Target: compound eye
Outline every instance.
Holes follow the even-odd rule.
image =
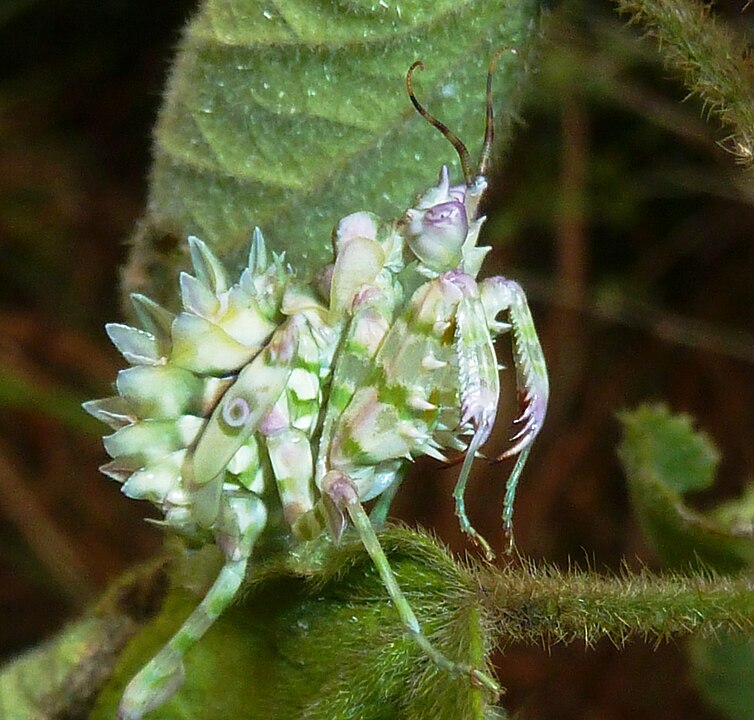
[[[448,240],[452,236],[456,236],[460,238],[462,243],[465,239],[468,231],[468,221],[465,208],[462,203],[457,200],[453,200],[433,206],[427,211],[423,220],[424,227],[429,231],[441,231],[448,234]]]
[[[469,225],[464,205],[456,199],[435,205],[427,210],[421,220],[421,229],[409,241],[409,245],[416,256],[431,269],[440,272],[455,268],[460,264],[462,257],[461,249],[467,237]]]

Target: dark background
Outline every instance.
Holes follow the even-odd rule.
[[[754,466],[754,207],[754,176],[721,147],[727,131],[705,121],[703,109],[661,66],[654,45],[616,16],[607,2],[572,2],[551,9],[539,68],[513,146],[499,163],[487,237],[497,245],[487,270],[517,277],[528,289],[551,370],[551,413],[522,481],[514,522],[521,553],[560,564],[614,571],[621,565],[658,567],[633,518],[615,449],[621,435],[615,413],[645,400],[666,400],[673,410],[691,413],[724,455],[716,490],[694,499],[701,509],[741,492]],[[99,438],[102,429],[77,409],[81,400],[106,395],[121,361],[101,329],[105,321],[118,319],[118,268],[127,255],[126,241],[144,206],[152,127],[172,52],[193,2],[6,0],[0,7],[0,613],[0,660],[49,635],[93,600],[115,575],[159,550],[162,536],[141,520],[150,508],[127,500],[96,469],[106,459]],[[685,679],[683,643],[656,648],[637,642],[621,653],[606,643],[596,647],[510,648],[497,660],[509,707],[527,718],[712,718]],[[397,517],[431,527],[460,554],[470,549],[458,532],[450,498],[455,473],[428,462],[406,482],[394,506]],[[483,532],[502,547],[499,520],[505,469],[479,466],[469,496],[469,510]],[[718,3],[719,14],[747,34],[753,22],[737,3]],[[489,454],[506,448],[508,407],[490,444]]]

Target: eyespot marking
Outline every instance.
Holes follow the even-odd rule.
[[[251,409],[248,402],[243,397],[237,397],[225,405],[222,410],[222,417],[224,421],[229,427],[236,428],[244,427],[251,413]]]

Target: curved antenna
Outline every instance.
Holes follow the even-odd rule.
[[[413,90],[412,81],[413,72],[417,68],[424,70],[424,65],[422,61],[417,60],[409,67],[406,77],[406,85],[409,96],[415,108],[423,118],[439,131],[455,148],[459,156],[465,181],[467,186],[472,186],[474,178],[472,171],[469,151],[461,140],[443,123],[430,114],[421,104],[417,99]]]
[[[485,176],[490,163],[492,148],[494,137],[494,114],[492,98],[492,83],[494,71],[498,61],[501,56],[508,48],[504,46],[498,49],[493,55],[489,65],[487,77],[486,92],[486,119],[484,140],[479,159],[477,174],[479,176]]]

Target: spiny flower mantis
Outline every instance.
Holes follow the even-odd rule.
[[[85,403],[85,409],[115,430],[103,440],[111,459],[102,472],[123,483],[122,492],[132,498],[150,500],[165,514],[161,524],[197,543],[216,543],[226,560],[212,587],[179,630],[128,685],[119,708],[119,720],[137,720],[169,699],[183,681],[183,657],[237,595],[260,537],[283,533],[293,542],[306,542],[326,532],[335,543],[351,523],[375,565],[408,633],[437,665],[497,694],[499,687],[484,671],[449,660],[430,643],[399,586],[374,530],[374,519],[384,517],[407,462],[425,454],[446,462],[448,450],[466,452],[454,494],[460,526],[491,557],[490,547],[468,520],[463,499],[473,459],[492,431],[498,406],[499,370],[492,341],[500,334],[511,333],[522,414],[513,446],[500,457],[519,456],[507,483],[503,520],[510,537],[515,488],[533,441],[545,418],[549,390],[545,364],[525,295],[518,283],[502,277],[475,280],[489,248],[476,246],[484,217],[477,216],[493,140],[492,75],[499,53],[491,61],[487,79],[487,117],[484,143],[476,171],[462,142],[418,102],[412,88],[413,63],[407,74],[407,93],[419,113],[454,145],[460,157],[465,183],[454,187],[444,166],[437,181],[397,221],[385,222],[365,211],[342,218],[334,232],[334,260],[311,283],[300,280],[281,255],[269,254],[260,229],[254,231],[247,265],[234,283],[208,246],[195,237],[188,238],[194,274],[180,274],[182,310],[175,315],[140,294],[131,296],[142,327],[108,324],[107,334],[131,366],[117,374],[117,396]],[[379,498],[370,520],[362,503]]]

